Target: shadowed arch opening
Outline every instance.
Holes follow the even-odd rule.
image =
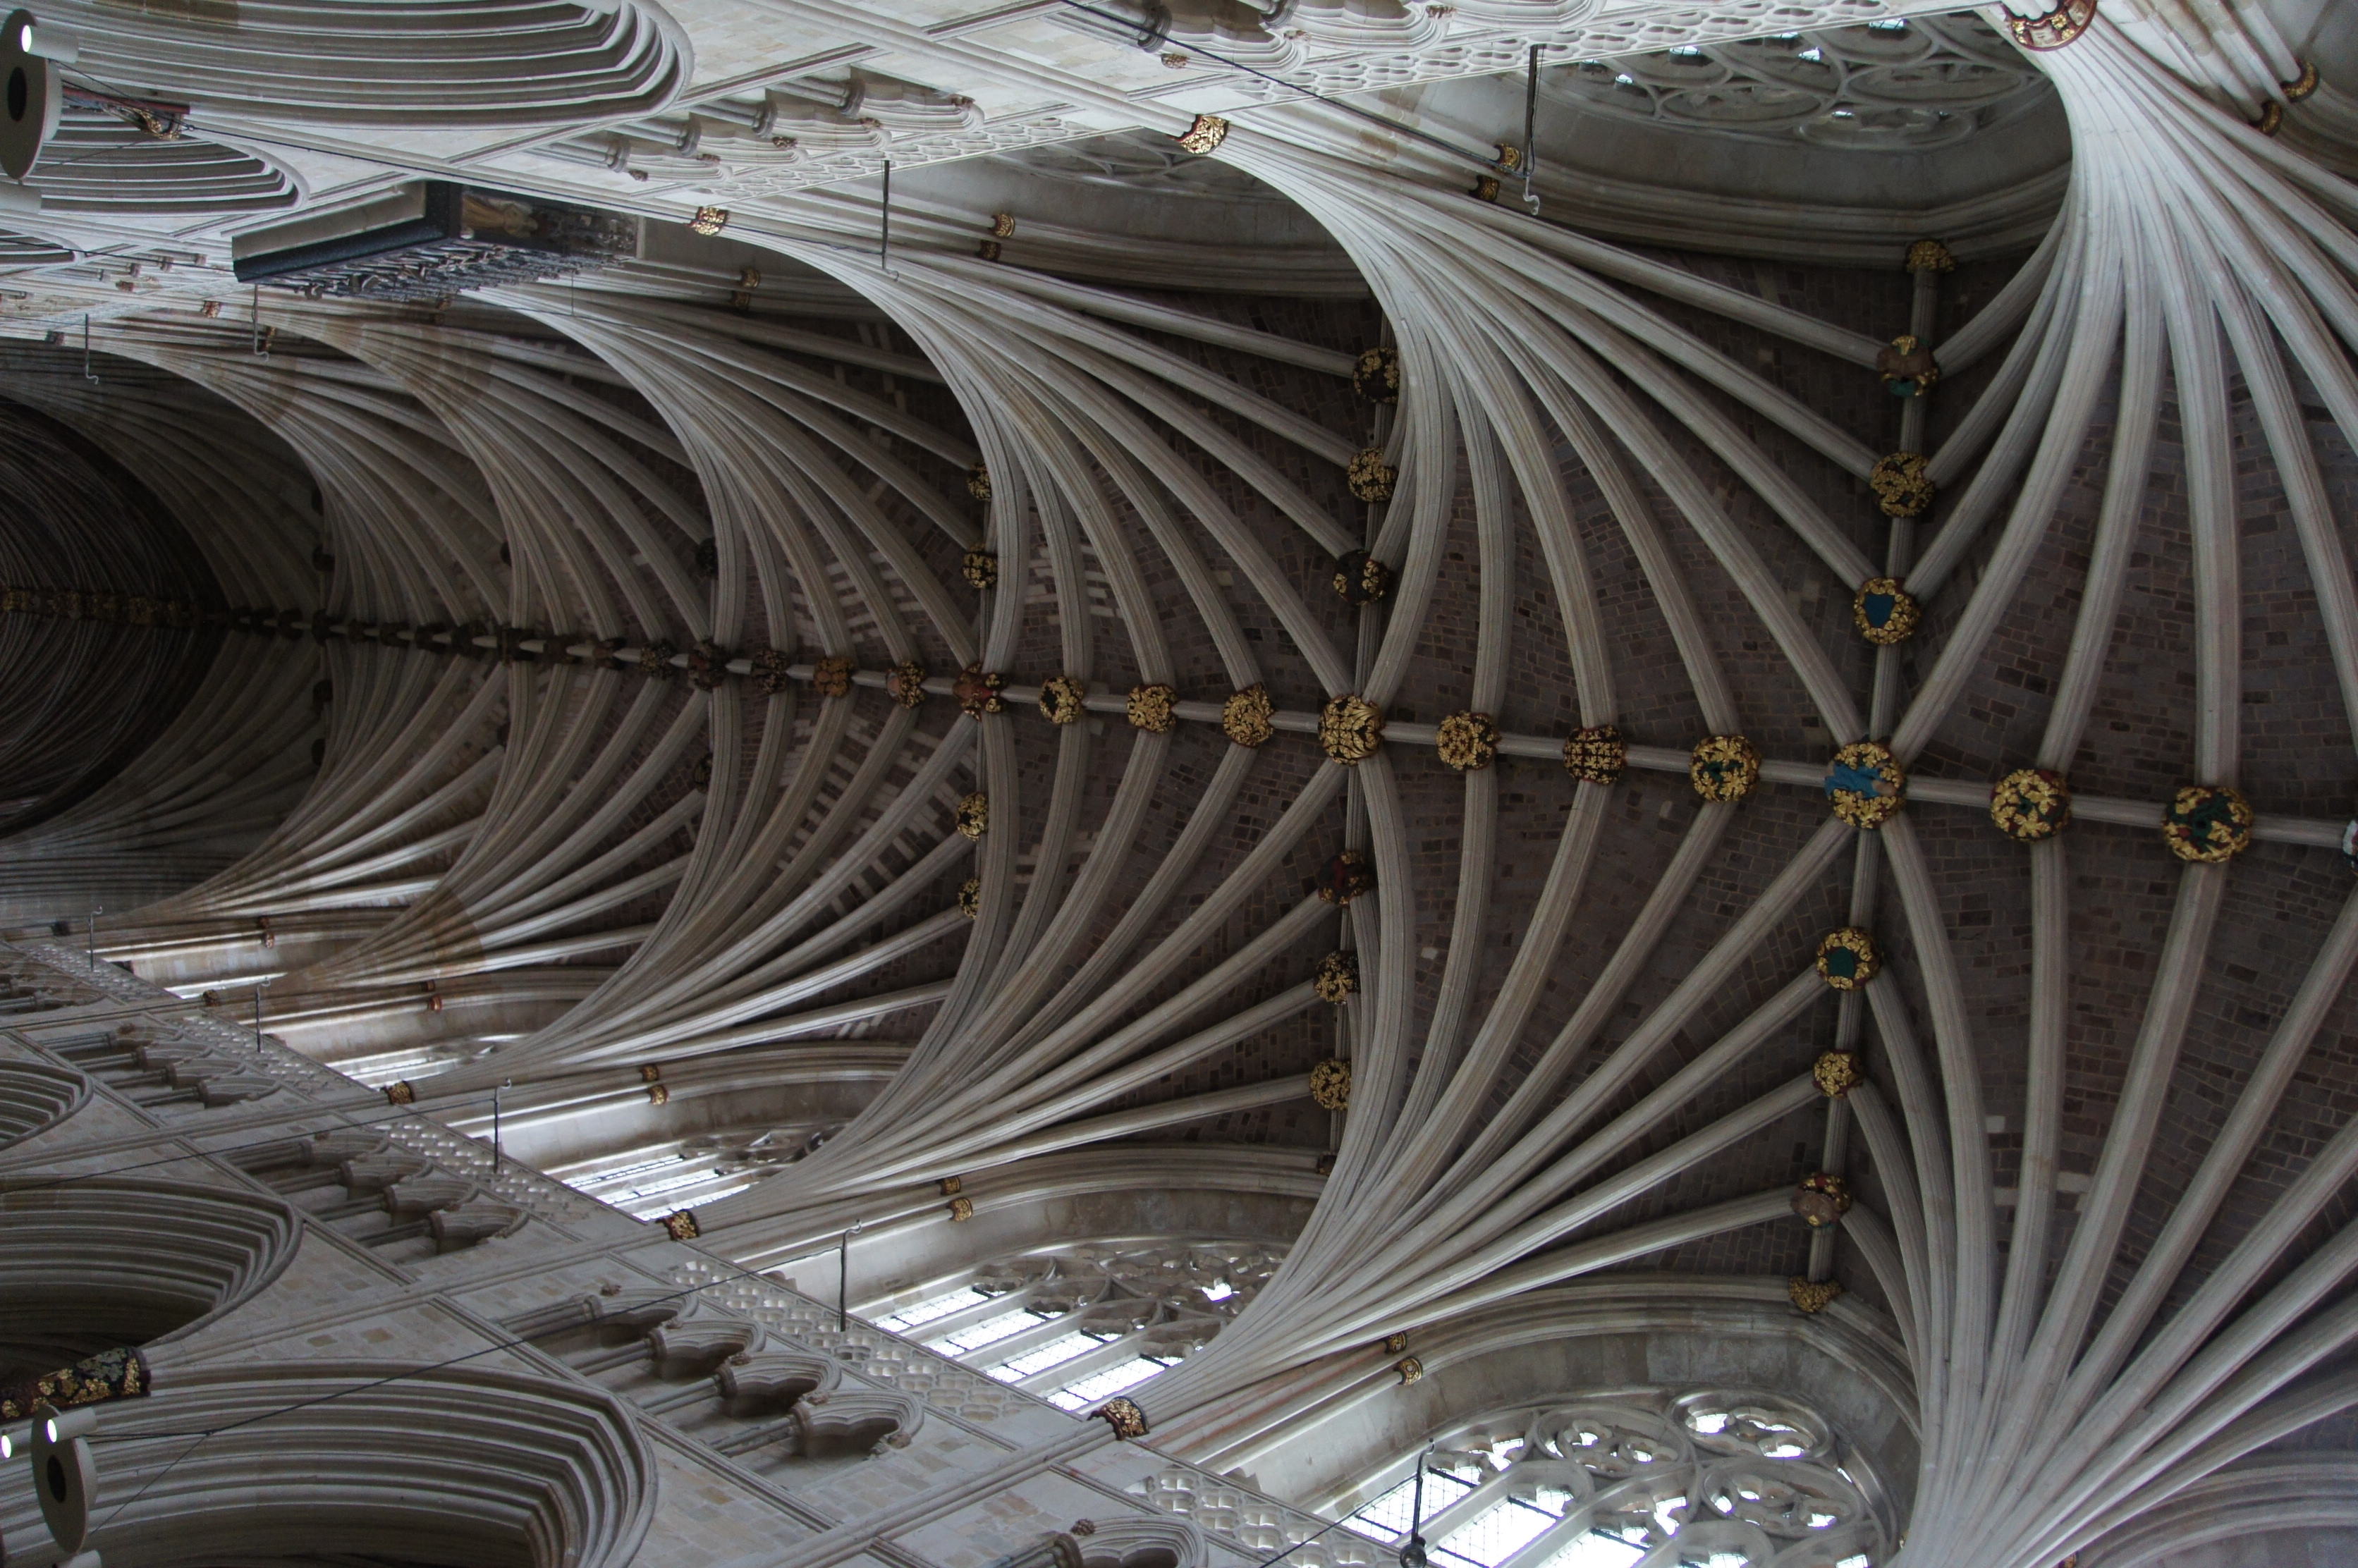
[[[78,1072],[38,1062],[0,1061],[0,1148],[9,1147],[70,1117],[80,1109],[90,1095],[90,1081]]]
[[[471,1568],[600,1568],[630,1561],[647,1526],[656,1491],[654,1459],[622,1407],[605,1395],[548,1379],[487,1368],[448,1368],[406,1375],[394,1363],[325,1361],[260,1378],[248,1367],[176,1371],[146,1400],[106,1407],[97,1434],[97,1459],[116,1511],[100,1513],[90,1542],[112,1568],[196,1568],[200,1565],[361,1561]],[[30,1493],[11,1493],[0,1523],[9,1539],[40,1539]],[[189,1434],[212,1433],[190,1449]]]
[[[103,1178],[81,1180],[27,1178],[0,1182],[0,1388],[50,1371],[105,1350],[154,1344],[191,1331],[239,1304],[275,1278],[293,1254],[300,1236],[299,1220],[285,1204],[258,1195],[191,1184]]]

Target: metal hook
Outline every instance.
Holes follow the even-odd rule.
[[[253,339],[251,351],[254,357],[266,359],[270,357],[265,343],[264,330],[259,317],[259,287],[257,283],[253,289],[252,298]]]
[[[92,368],[92,341],[91,317],[85,312],[83,323],[84,351],[84,363],[83,377],[88,383],[98,384],[101,379]]]

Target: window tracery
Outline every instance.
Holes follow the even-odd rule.
[[[1436,1568],[1661,1568],[1692,1562],[1735,1568],[1873,1568],[1884,1549],[1885,1529],[1870,1497],[1873,1486],[1824,1417],[1797,1401],[1756,1391],[1710,1389],[1621,1391],[1500,1413],[1461,1430],[1426,1455],[1421,1530]],[[1350,1517],[1346,1528],[1396,1546],[1406,1544],[1417,1502],[1413,1469]]]
[[[1952,144],[2028,111],[2051,94],[2039,73],[1979,17],[1968,16],[1911,17],[1731,41],[1682,44],[1653,54],[1597,57],[1541,76],[1541,92],[1556,101],[1631,120],[1778,144],[1801,141],[1851,150],[1913,151]]]
[[[1255,1243],[1202,1243],[1070,1248],[1025,1253],[986,1263],[957,1287],[936,1292],[875,1320],[877,1326],[918,1341],[997,1380],[1039,1394],[1063,1409],[1077,1411],[1133,1389],[1209,1343],[1262,1288],[1282,1260],[1282,1249]]]
[[[819,1148],[842,1124],[838,1119],[787,1121],[766,1127],[723,1130],[685,1138],[666,1146],[634,1148],[575,1164],[552,1167],[552,1173],[581,1192],[644,1220],[716,1200],[771,1178]]]

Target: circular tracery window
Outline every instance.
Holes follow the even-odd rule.
[[[1633,1390],[1505,1411],[1463,1429],[1429,1452],[1424,1477],[1422,1528],[1434,1568],[1624,1568],[1654,1552],[1657,1564],[1691,1563],[1725,1568],[1874,1568],[1887,1537],[1856,1465],[1823,1416],[1791,1400],[1746,1390]],[[1417,1503],[1413,1471],[1353,1516],[1349,1528],[1393,1544],[1404,1544]]]
[[[1169,1243],[1059,1248],[1021,1254],[984,1263],[962,1285],[933,1294],[877,1320],[879,1326],[916,1340],[1003,1381],[1022,1386],[1067,1409],[1078,1409],[1126,1390],[1206,1345],[1259,1292],[1282,1259],[1282,1249],[1248,1242]]]

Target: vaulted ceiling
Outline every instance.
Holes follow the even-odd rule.
[[[1,265],[10,726],[0,902],[24,941],[68,929],[191,998],[265,1011],[290,1044],[469,1129],[503,1090],[524,1155],[646,1218],[687,1209],[706,1244],[755,1268],[806,1258],[859,1223],[862,1298],[889,1304],[1027,1246],[1177,1236],[1286,1249],[1235,1324],[1136,1395],[1170,1443],[1216,1466],[1285,1463],[1299,1497],[1333,1501],[1454,1419],[1450,1380],[1531,1339],[1688,1327],[1701,1292],[1814,1346],[1899,1411],[1877,1459],[1895,1513],[1877,1562],[2050,1563],[2096,1541],[2122,1563],[2334,1513],[2350,1493],[2358,917],[2345,831],[2358,786],[2358,396],[2353,29],[2290,3],[1952,16],[1915,4],[1801,5],[1012,7],[675,5],[327,8],[339,69],[280,69],[297,7],[247,6],[235,27],[71,5],[83,114],[170,112],[188,201],[145,200],[63,132]],[[639,219],[633,255],[395,303],[233,283],[226,266],[286,219],[196,191],[285,189],[321,211],[426,176]],[[1348,1425],[1365,1390],[1402,1381],[1401,1334],[1422,1357],[1427,1432]],[[1271,1457],[1306,1431],[1347,1461]]]

